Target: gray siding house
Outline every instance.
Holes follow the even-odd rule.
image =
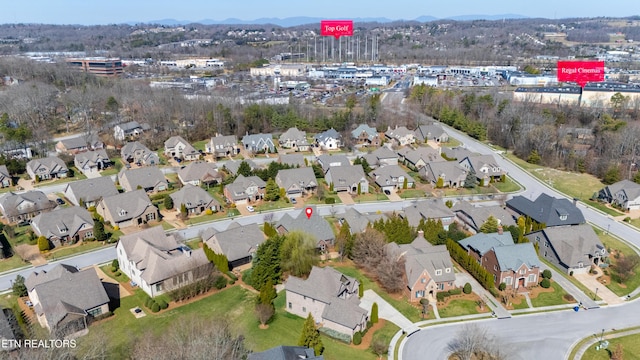
[[[98,201],[104,197],[117,195],[118,191],[111,177],[105,176],[107,177],[99,177],[71,182],[66,185],[64,192],[65,197],[75,206],[81,206],[82,203],[87,208],[97,205]]]
[[[113,226],[124,227],[136,225],[140,225],[159,219],[159,211],[152,203],[144,190],[133,191],[105,197],[100,200],[96,207],[97,213],[103,217],[105,222],[109,222]]]
[[[148,192],[156,192],[163,191],[168,189],[168,182],[161,170],[156,167],[143,167],[145,168],[129,169],[123,169],[117,176],[119,184],[128,192],[136,190],[140,188]]]
[[[242,139],[243,147],[244,145],[245,150],[249,151],[253,153],[275,153],[275,146],[272,134],[254,134],[250,135],[247,133]]]
[[[220,210],[220,203],[212,197],[207,191],[197,186],[187,184],[177,191],[169,195],[174,202],[174,207],[178,212],[184,203],[188,214],[195,214],[197,215],[209,210],[216,212]]]
[[[31,160],[26,165],[26,171],[33,181],[37,176],[39,180],[45,180],[59,178],[67,178],[68,169],[64,161],[56,156],[49,156],[49,157]]]
[[[202,236],[203,242],[212,250],[217,254],[222,254],[226,256],[228,260],[230,269],[243,265],[250,264],[257,249],[265,240],[265,236],[257,224],[240,225],[234,222],[224,231],[217,231],[213,228],[209,228],[203,231]]]

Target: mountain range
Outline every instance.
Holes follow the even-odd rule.
[[[197,21],[169,19],[163,19],[144,22],[147,24],[154,24],[168,26],[174,26],[191,24],[196,23],[204,25],[213,25],[217,24],[226,25],[265,25],[269,24],[284,27],[288,27],[319,23],[323,18],[305,17],[290,17],[286,18],[261,18],[253,20],[243,20],[235,18],[230,18],[223,20],[219,20],[205,19]],[[371,22],[386,23],[397,21],[407,21],[428,22],[438,20],[453,20],[458,21],[481,20],[523,19],[528,17],[516,14],[502,14],[498,15],[466,15],[443,18],[438,18],[431,16],[421,16],[411,20],[405,19],[391,19],[382,17],[370,18],[353,18],[352,20],[357,23]],[[129,22],[130,25],[139,24],[142,22]]]

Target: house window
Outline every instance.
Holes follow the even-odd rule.
[[[424,297],[425,292],[423,291],[425,290],[419,290],[421,291],[416,291],[415,296],[416,298],[420,298]]]
[[[444,283],[439,283],[437,286],[438,290],[444,290]]]
[[[497,271],[497,265],[494,265],[494,271]]]
[[[451,272],[451,268],[446,268],[445,271],[445,273],[450,273]]]
[[[288,308],[291,309],[292,309],[292,303],[290,302],[288,302]]]
[[[511,285],[512,283],[512,277],[505,277],[504,279],[504,283],[507,285]]]
[[[155,218],[155,214],[153,213],[147,213],[145,217],[147,221],[154,220]]]
[[[306,307],[303,307],[302,310],[305,314],[307,312]]]
[[[102,314],[102,309],[103,308],[99,307],[87,311],[87,312],[90,316],[94,317],[98,316]]]
[[[545,242],[544,245],[545,247],[549,247],[549,242]]]
[[[92,231],[87,231],[85,234],[85,238],[93,237],[93,235]]]
[[[524,275],[526,273],[526,269],[522,269],[518,272],[522,275]]]
[[[162,285],[163,284],[159,283],[155,285],[156,291],[162,291]]]
[[[534,274],[530,274],[528,277],[528,278],[527,282],[530,283],[535,283],[536,281],[536,275]]]
[[[435,272],[435,275],[438,276],[442,275],[442,271],[441,269],[437,269]]]
[[[536,242],[539,242],[540,240],[540,236],[536,236],[535,238]]]
[[[423,285],[426,281],[426,279],[425,278],[421,278],[421,283],[423,283]]]

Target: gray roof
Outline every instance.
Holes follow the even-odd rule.
[[[41,306],[37,307],[36,312],[45,316],[49,325],[53,328],[69,313],[79,313],[86,316],[86,311],[108,303],[109,298],[94,268],[90,268],[80,271],[72,267],[59,264],[49,271],[35,272],[25,280],[29,290],[35,289]]]
[[[438,283],[455,281],[455,274],[449,253],[445,245],[431,245],[421,234],[410,244],[398,245],[395,243],[390,243],[386,246],[388,253],[386,254],[392,256],[402,254],[405,258],[405,271],[409,285],[412,286],[425,270],[433,280]],[[437,275],[436,270],[441,270],[440,275]],[[445,271],[449,268],[449,272]]]
[[[423,141],[441,137],[442,135],[446,133],[442,127],[442,126],[435,124],[431,124],[429,125],[420,125],[414,132],[417,139]]]
[[[442,180],[457,182],[460,186],[459,180],[464,181],[466,177],[467,171],[465,168],[458,163],[453,161],[434,161],[430,162],[427,162],[419,171],[420,176],[426,180],[436,183],[440,177],[444,179]]]
[[[187,184],[179,190],[170,194],[176,208],[180,208],[181,204],[185,204],[186,208],[190,209],[202,206],[209,208],[212,206],[220,207],[219,202],[212,197],[207,191],[197,186]]]
[[[279,142],[283,143],[289,140],[290,141],[301,142],[306,143],[306,132],[298,130],[296,127],[291,127],[293,128],[290,128],[279,137]]]
[[[0,180],[5,179],[3,178],[8,178],[10,179],[11,177],[9,173],[8,169],[6,165],[0,165]]]
[[[544,223],[548,227],[567,225],[575,225],[585,223],[585,219],[582,213],[572,202],[567,199],[561,198],[559,199],[542,192],[534,202],[522,196],[516,196],[506,202],[507,206],[520,214],[527,215],[532,219],[539,223]],[[561,218],[566,216],[565,221]]]
[[[435,220],[443,218],[453,218],[455,215],[452,210],[447,207],[441,199],[431,199],[416,202],[408,207],[403,208],[403,212],[399,214],[408,220],[409,224],[414,227],[418,226],[421,219],[433,219]]]
[[[408,136],[408,135],[415,136],[414,132],[406,127],[405,126],[401,126],[393,129],[389,128],[385,133],[385,136],[389,138],[396,139],[397,139]]]
[[[239,226],[230,226],[224,231],[218,232],[210,230],[202,233],[203,240],[214,252],[224,254],[230,262],[242,259],[252,255],[257,250],[258,246],[265,241],[265,236],[256,223]]]
[[[38,190],[31,190],[23,193],[16,193],[10,192],[0,195],[0,208],[5,216],[6,217],[16,216],[41,211],[47,211],[56,207],[55,202],[49,200],[43,192]]]
[[[314,349],[297,346],[278,346],[262,352],[250,353],[247,360],[324,360],[323,355],[315,356]]]
[[[532,233],[526,236],[533,241],[537,233],[542,233],[547,239],[561,262],[569,267],[578,267],[578,263],[582,262],[585,267],[591,263],[590,256],[606,256],[606,249],[591,226],[587,224],[581,224],[581,225],[561,227],[556,227],[546,228],[537,232]]]
[[[364,179],[366,182],[366,177],[363,168],[359,163],[358,165],[336,166],[330,167],[325,178],[325,179],[330,176],[330,178],[336,188],[338,187],[351,186],[355,184],[359,183]]]
[[[370,141],[374,139],[379,136],[377,129],[366,124],[360,124],[357,128],[351,131],[351,134],[353,138],[359,138],[362,133],[366,133],[367,136]]]
[[[213,151],[218,150],[230,147],[233,147],[237,145],[238,141],[236,136],[234,135],[230,135],[222,136],[224,135],[221,135],[213,137],[210,140],[210,144],[213,145]]]
[[[404,179],[408,179],[406,180],[410,187],[415,181],[411,176],[398,165],[387,165],[376,169],[370,172],[369,176],[373,178],[376,184],[381,187],[386,186],[398,184],[399,186],[403,186]]]
[[[472,249],[479,253],[481,256],[493,248],[511,245],[514,244],[512,236],[510,232],[504,232],[503,234],[495,233],[480,233],[461,240],[458,243],[467,250]]]
[[[461,147],[456,147],[452,148],[442,147],[441,150],[449,159],[463,160],[465,158],[469,156],[475,155],[476,154],[472,152],[465,148]]]
[[[498,223],[504,227],[509,226],[516,225],[515,221],[510,213],[502,207],[497,205],[491,206],[475,206],[466,201],[459,201],[451,208],[456,214],[461,213],[467,217],[472,223],[471,225],[477,232],[483,224],[492,216],[498,221]]]
[[[347,156],[343,155],[328,155],[324,154],[326,155],[321,155],[317,157],[317,161],[322,167],[325,173],[332,167],[348,166],[352,164],[351,163]]]
[[[123,123],[116,125],[126,133],[138,128],[142,129],[142,126],[136,121],[132,121],[124,123]]]
[[[53,237],[62,238],[68,236],[72,237],[76,235],[79,230],[90,229],[94,227],[94,221],[91,215],[85,208],[74,206],[75,207],[62,208],[49,212],[44,212],[34,217],[31,222],[31,226],[38,237],[42,235],[49,239]]]
[[[226,189],[231,195],[233,201],[245,199],[247,196],[246,189],[251,186],[256,186],[260,189],[266,187],[266,183],[260,177],[254,176],[245,177],[242,175],[238,175],[238,176],[233,183],[226,185]]]
[[[131,234],[121,236],[119,242],[126,252],[127,259],[134,262],[137,269],[142,272],[141,276],[147,283],[151,285],[209,263],[202,249],[192,250],[178,244],[174,236],[165,234],[161,226],[156,226]]]
[[[183,184],[189,182],[199,180],[202,182],[207,182],[215,180],[221,183],[222,179],[222,175],[218,172],[217,167],[214,163],[206,162],[192,162],[177,171],[179,177]]]
[[[279,158],[279,162],[283,164],[285,164],[293,166],[304,167],[306,166],[305,159],[304,155],[300,154],[282,154]]]
[[[633,201],[640,197],[640,184],[625,179],[621,181],[617,182],[606,187],[612,196],[619,192],[624,192],[624,193],[629,201]]]
[[[98,150],[82,152],[76,154],[74,160],[75,165],[80,168],[84,168],[87,165],[95,165],[98,161],[105,162],[110,162],[109,158],[106,152],[106,150],[102,149],[96,149]]]
[[[152,203],[144,190],[140,189],[124,193],[120,193],[112,196],[105,196],[100,202],[98,206],[104,208],[104,210],[110,214],[113,220],[119,223],[139,216],[144,213],[149,206],[155,207]]]
[[[398,155],[402,157],[407,161],[412,164],[417,164],[421,160],[426,163],[433,162],[441,161],[445,161],[440,155],[438,150],[433,148],[429,146],[423,146],[415,149],[409,148],[403,148],[398,151]]]
[[[315,136],[314,138],[316,142],[324,143],[330,139],[334,139],[338,140],[342,137],[341,136],[335,129],[331,128],[332,129],[327,130],[316,135]]]
[[[107,196],[117,195],[118,191],[114,183],[109,176],[101,177],[70,182],[67,184],[64,192],[66,193],[70,190],[73,194],[73,199],[70,199],[74,205],[78,206],[81,198],[85,202],[93,202]]]
[[[470,163],[472,168],[478,177],[481,177],[482,175],[495,176],[499,176],[505,173],[495,159],[494,155],[471,155],[459,161],[461,164],[466,161]],[[483,168],[487,168],[488,172],[484,173],[479,170]]]
[[[15,321],[15,317],[11,309],[7,309],[0,307],[0,342],[4,340],[16,340],[16,335],[14,332],[14,328],[18,327],[17,321]],[[13,346],[5,343],[3,350],[10,350]]]
[[[56,174],[60,172],[67,172],[68,169],[64,161],[56,156],[50,156],[48,157],[30,160],[25,167],[37,175],[41,174],[42,172],[37,170],[42,169],[47,174]]]
[[[181,143],[186,146],[191,144],[182,137],[178,135],[176,136],[172,136],[165,141],[164,144],[165,149],[169,148],[173,148]]]
[[[308,219],[304,210],[300,211],[297,216],[294,217],[288,213],[283,215],[281,219],[276,224],[276,228],[283,227],[287,232],[296,231],[307,233],[315,237],[318,242],[323,241],[327,241],[331,243],[336,239],[331,225],[316,211],[314,206],[309,206],[314,210],[311,217]]]
[[[532,243],[520,243],[518,244],[494,247],[495,255],[501,272],[507,270],[516,271],[524,264],[529,268],[533,268],[535,267],[540,268],[541,264],[536,252]]]
[[[272,134],[265,134],[259,133],[261,134],[247,134],[242,138],[242,142],[244,146],[250,149],[263,150],[266,146],[272,153],[275,149],[275,145],[273,142],[273,138]]]
[[[132,142],[127,142],[121,149],[121,156],[123,160],[132,159],[137,162],[145,154],[153,152],[147,147],[138,141],[134,141]]]
[[[81,149],[86,147],[91,148],[98,146],[102,143],[99,138],[96,134],[86,134],[88,135],[83,135],[76,137],[68,139],[60,140],[60,141],[67,151],[68,150]]]
[[[276,176],[275,181],[280,188],[284,188],[286,192],[293,188],[299,188],[303,189],[311,187],[316,187],[318,186],[316,178],[313,169],[309,167],[302,167],[304,168],[286,169],[279,170]]]
[[[369,225],[376,221],[381,219],[386,220],[387,216],[381,213],[380,214],[376,213],[366,214],[361,213],[353,207],[347,207],[344,214],[339,216],[342,220],[346,221],[349,226],[350,232],[352,234],[361,233],[365,231]]]
[[[250,159],[245,159],[243,160],[229,160],[224,163],[224,168],[228,170],[231,174],[236,175],[242,162],[246,162],[249,166],[251,170],[254,170],[259,168],[257,164]]]
[[[168,187],[168,183],[161,170],[155,167],[141,167],[143,168],[129,169],[124,169],[117,175],[120,185],[127,191],[131,191],[136,190],[139,186],[143,189],[155,188],[161,184]]]
[[[375,150],[370,153],[364,156],[371,165],[378,164],[379,159],[398,159],[398,154],[392,150],[385,146],[381,146]],[[369,161],[374,159],[376,161]]]

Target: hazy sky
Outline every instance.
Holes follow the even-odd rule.
[[[209,0],[48,0],[3,0],[0,9],[0,23],[98,24],[107,24],[168,19],[199,21],[204,19],[223,20],[229,18],[251,20],[266,17],[282,18],[299,16],[318,17],[332,19],[367,17],[381,17],[410,20],[423,15],[441,18],[451,16],[513,14],[554,19],[570,17],[584,17],[607,16],[623,17],[640,14],[640,3],[636,0],[536,0],[532,1],[512,0],[396,0],[389,1],[353,0]]]

